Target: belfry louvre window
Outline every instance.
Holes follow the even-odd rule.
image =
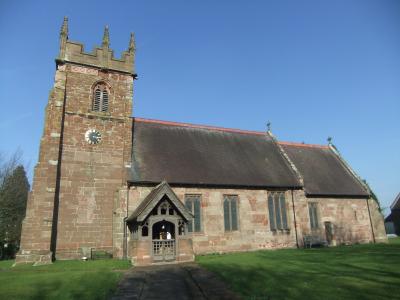
[[[238,196],[236,195],[224,195],[224,200],[223,204],[224,210],[224,223],[225,231],[233,231],[238,230]]]
[[[93,100],[92,110],[94,111],[103,112],[107,112],[109,107],[109,93],[105,85],[106,84],[99,84],[95,87],[94,91]]]
[[[278,229],[281,230],[290,230],[288,225],[286,208],[285,193],[283,192],[273,192],[268,194],[268,207],[269,213],[270,229],[274,231]]]
[[[188,210],[194,215],[194,219],[193,220],[188,222],[188,232],[200,232],[201,230],[201,196],[199,195],[185,195],[185,205]]]
[[[308,204],[309,210],[310,223],[311,229],[315,229],[319,228],[318,215],[318,207],[316,202],[311,202]]]

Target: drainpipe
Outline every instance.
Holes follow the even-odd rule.
[[[296,240],[296,245],[298,249],[299,247],[298,239],[297,228],[296,216],[295,209],[294,200],[293,189],[291,190],[292,204],[294,219],[295,234]]]
[[[129,188],[130,188],[129,184],[127,184],[127,188],[126,203],[126,215],[123,220],[123,225],[124,229],[123,234],[123,259],[127,259],[127,222],[128,216],[129,198]]]
[[[373,230],[373,225],[371,217],[370,209],[369,204],[369,198],[367,198],[366,201],[367,201],[367,205],[369,217],[370,221],[371,231],[373,239],[373,242],[376,243],[374,229]]]
[[[123,236],[123,259],[127,259],[127,225],[126,223],[127,217],[124,217],[123,222],[124,229]]]

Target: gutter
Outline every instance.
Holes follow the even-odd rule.
[[[297,226],[296,215],[294,201],[293,188],[291,191],[292,204],[294,220],[295,235],[296,239],[296,245],[298,249],[299,247],[298,239]]]
[[[123,258],[124,260],[127,259],[127,226],[126,221],[127,217],[124,217],[123,222],[124,226],[123,239]]]

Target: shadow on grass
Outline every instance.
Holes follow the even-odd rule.
[[[30,299],[38,300],[45,299],[106,299],[113,294],[116,288],[116,285],[120,277],[121,273],[114,273],[106,272],[102,274],[97,274],[81,272],[83,273],[70,275],[69,278],[62,278],[62,273],[48,280],[44,280],[36,283],[32,286],[33,293],[26,298]]]
[[[126,262],[120,261],[100,261],[90,262],[68,261],[62,261],[49,265],[34,267],[30,265],[20,265],[0,272],[0,299],[103,299],[107,299],[113,292],[116,288],[118,281],[123,273],[119,271],[113,271],[116,269],[126,269],[132,266]]]
[[[49,295],[53,294],[53,293],[61,288],[61,281],[55,280],[52,281],[39,283],[35,285],[33,294],[29,298],[33,300],[35,300],[48,299]]]
[[[400,299],[400,245],[362,245],[358,246],[324,249],[263,251],[248,253],[198,257],[199,264],[216,273],[226,281],[237,292],[250,299],[361,299]]]

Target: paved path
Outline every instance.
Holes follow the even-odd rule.
[[[113,300],[138,299],[172,299],[176,300],[193,299],[224,299],[235,300],[240,298],[228,289],[229,288],[213,274],[194,263],[186,263],[183,264],[155,265],[146,267],[135,267],[126,272],[123,278],[119,284],[116,292],[112,299]]]

